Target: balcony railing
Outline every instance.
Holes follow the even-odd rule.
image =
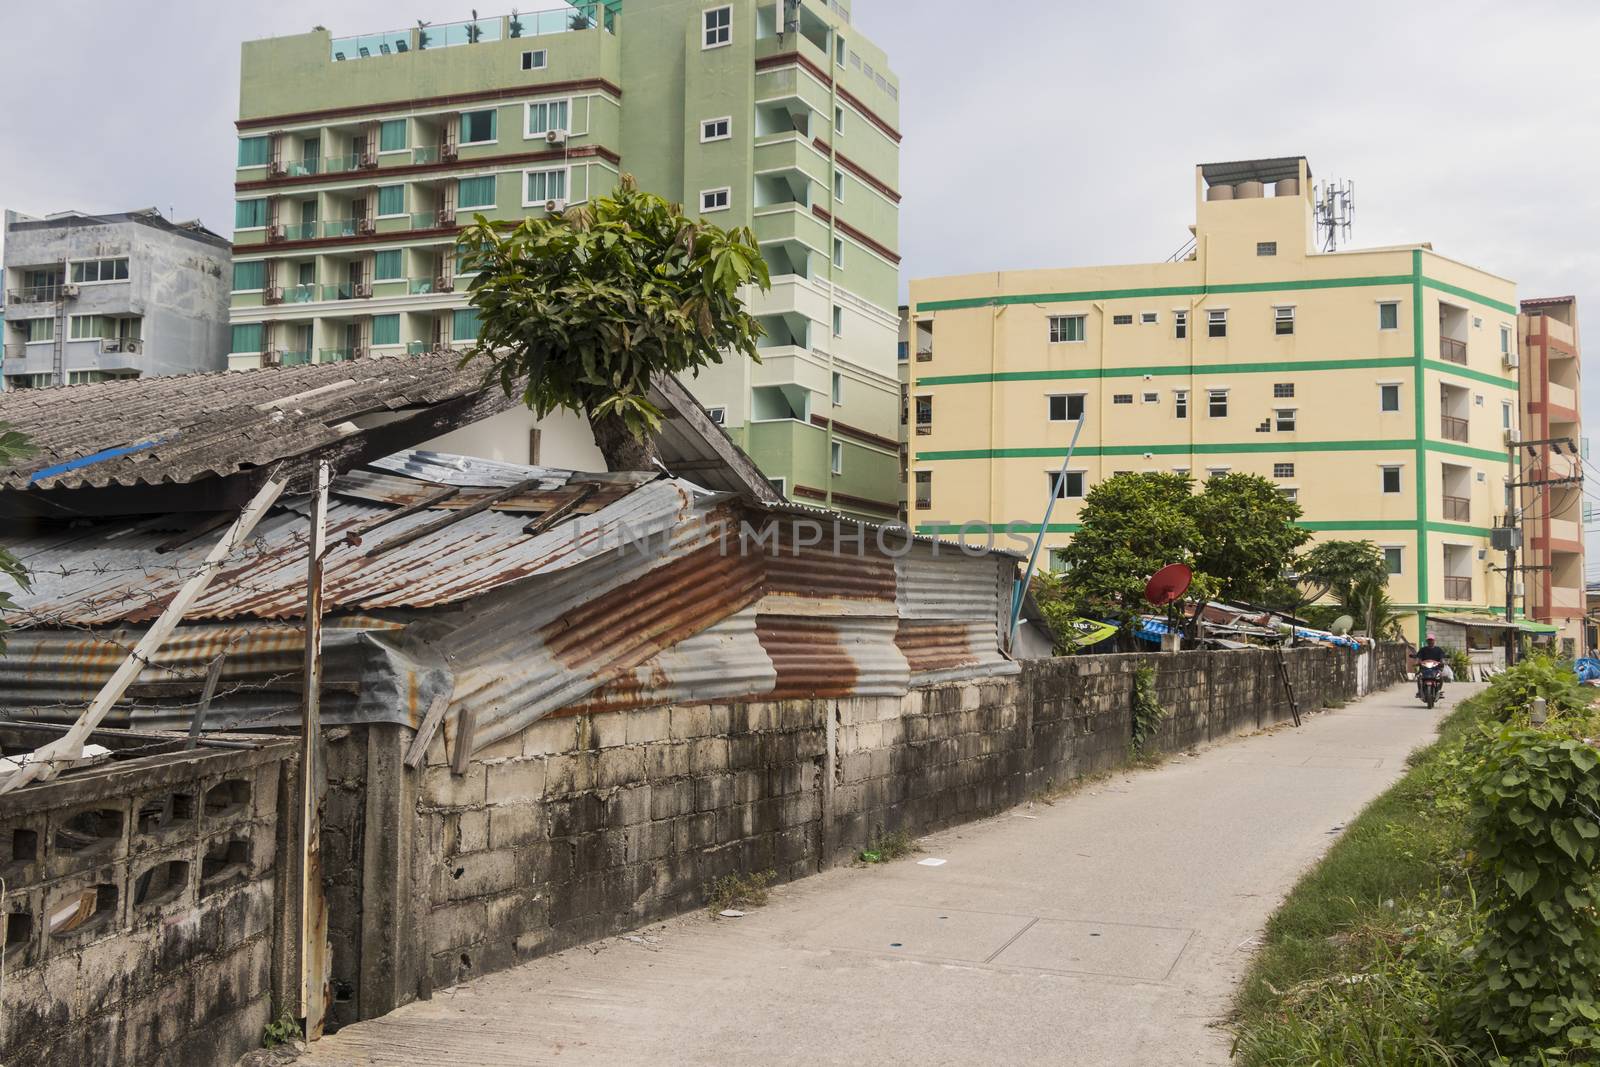
[[[337,38],[331,42],[331,59],[336,62],[381,58],[402,55],[412,51],[443,48],[496,41],[506,38],[522,38],[587,29],[599,24],[609,32],[614,32],[615,11],[621,5],[611,0],[580,0],[571,6],[544,11],[403,29]]]
[[[1470,521],[1471,513],[1471,502],[1469,498],[1445,495],[1442,497],[1444,518],[1449,521]]]
[[[931,348],[923,349],[919,348],[916,353],[916,362],[930,362],[933,358],[933,353]]]
[[[1444,439],[1453,441],[1464,442],[1468,441],[1468,430],[1469,424],[1467,419],[1453,416],[1441,416],[1441,435]]]
[[[422,165],[436,163],[442,159],[442,151],[440,146],[419,146],[412,149],[413,164]]]
[[[327,220],[322,225],[322,232],[324,237],[347,237],[354,236],[356,232],[357,220],[353,218]]]
[[[302,177],[315,175],[321,172],[324,161],[318,157],[312,157],[298,160],[284,161],[283,168],[285,175],[289,177]]]
[[[329,174],[344,173],[359,169],[362,159],[362,155],[358,153],[353,153],[344,155],[329,157],[323,160],[324,171]]]
[[[318,350],[318,363],[329,363],[349,360],[353,358],[354,350],[347,348],[323,348]]]
[[[321,286],[321,299],[325,301],[344,300],[354,299],[354,285],[348,282]]]
[[[1470,601],[1472,597],[1472,577],[1447,576],[1443,577],[1444,587],[1444,599],[1452,601]]]
[[[308,283],[285,287],[283,291],[283,303],[307,303],[316,301],[320,294],[320,286]]]
[[[1440,356],[1442,360],[1463,365],[1467,363],[1467,346],[1464,342],[1445,337],[1440,337]]]
[[[285,351],[280,354],[279,361],[281,365],[289,366],[298,365],[305,365],[311,363],[311,353],[307,351]]]
[[[56,284],[24,287],[7,291],[8,302],[15,303],[53,302],[58,299],[62,286],[61,282]]]
[[[279,223],[284,240],[304,240],[313,239],[318,236],[318,223],[314,220],[295,223]]]

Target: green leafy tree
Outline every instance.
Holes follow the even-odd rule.
[[[757,360],[756,342],[764,331],[740,299],[743,286],[770,287],[769,272],[749,228],[728,230],[685,216],[681,207],[640,189],[629,174],[613,193],[554,217],[529,217],[518,223],[490,222],[480,215],[461,235],[464,269],[475,274],[471,300],[482,321],[479,342],[467,357],[488,360],[490,377],[542,417],[559,408],[587,416],[597,445],[612,470],[650,470],[658,460],[654,439],[663,414],[647,399],[652,375],[694,373],[733,352]]]
[[[9,467],[31,451],[23,435],[0,424],[0,468]],[[25,591],[31,587],[27,571],[16,557],[0,543],[0,575],[7,579],[19,589]],[[12,593],[0,584],[0,655],[5,652],[5,635],[9,628],[5,622],[5,615],[16,608]]]
[[[1298,569],[1300,581],[1307,590],[1306,599],[1316,601],[1330,594],[1341,604],[1348,604],[1353,598],[1356,587],[1369,582],[1387,584],[1387,569],[1382,551],[1370,541],[1329,540],[1319,543],[1301,557]]]
[[[1200,538],[1194,555],[1199,569],[1214,578],[1221,599],[1259,603],[1281,586],[1281,574],[1312,535],[1296,523],[1302,514],[1298,504],[1284,497],[1270,481],[1254,474],[1230,473],[1212,476],[1190,504]]]
[[[1083,610],[1120,615],[1124,620],[1153,609],[1144,596],[1147,581],[1159,568],[1176,562],[1196,566],[1195,546],[1202,542],[1193,504],[1192,482],[1186,475],[1145,472],[1117,474],[1089,490],[1079,513],[1080,528],[1060,555],[1066,567],[1062,583],[1076,605]],[[1215,581],[1197,569],[1191,596],[1214,595]]]

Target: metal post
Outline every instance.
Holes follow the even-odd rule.
[[[1014,591],[1014,598],[1008,641],[1008,645],[1013,648],[1024,599],[1037,563],[1054,505],[1071,462],[1076,445],[1086,421],[1086,410],[1077,421],[1069,447],[1055,481],[1051,483],[1049,496],[1038,536],[1035,541],[1024,576]]]
[[[322,1035],[328,992],[327,910],[323,893],[320,854],[320,826],[325,771],[320,742],[320,698],[323,574],[331,465],[320,460],[315,467],[309,526],[302,725],[300,755],[301,790],[301,1006],[307,1040],[315,1040]]]
[[[1506,654],[1506,663],[1508,667],[1515,665],[1518,651],[1518,632],[1515,622],[1515,585],[1517,578],[1517,555],[1514,537],[1507,537],[1505,584],[1506,606],[1506,618],[1509,625]]]

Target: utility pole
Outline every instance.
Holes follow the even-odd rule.
[[[1516,584],[1522,571],[1547,569],[1548,565],[1517,567],[1516,556],[1524,538],[1519,523],[1526,509],[1518,505],[1519,495],[1515,490],[1528,487],[1545,490],[1552,486],[1582,484],[1583,478],[1581,467],[1575,465],[1573,474],[1563,477],[1554,477],[1547,464],[1544,470],[1535,469],[1529,473],[1537,475],[1526,480],[1516,479],[1515,472],[1518,448],[1526,448],[1530,457],[1537,462],[1540,448],[1548,448],[1558,455],[1563,445],[1572,457],[1580,456],[1576,442],[1569,436],[1528,441],[1508,441],[1508,468],[1512,473],[1512,502],[1505,517],[1504,526],[1495,528],[1491,540],[1492,547],[1505,550],[1506,618],[1509,626],[1506,654],[1506,666],[1514,666],[1519,645],[1514,613]]]

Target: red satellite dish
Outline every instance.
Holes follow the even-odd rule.
[[[1148,582],[1145,591],[1146,598],[1152,605],[1161,606],[1169,605],[1179,599],[1188,589],[1192,580],[1192,570],[1184,564],[1171,564],[1160,569]]]

